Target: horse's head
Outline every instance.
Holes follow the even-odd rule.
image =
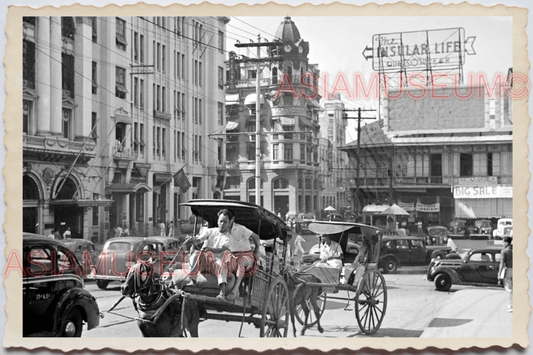
[[[142,296],[150,293],[151,289],[154,284],[154,271],[152,267],[145,263],[139,262],[131,267],[126,277],[125,282],[121,286],[121,291],[124,296],[134,297],[138,296]]]

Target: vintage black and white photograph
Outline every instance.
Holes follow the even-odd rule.
[[[210,338],[213,344],[195,343],[202,348],[220,347],[217,338],[288,338],[302,347],[332,338],[378,348],[385,337],[392,344],[410,339],[443,348],[450,337],[464,344],[510,345],[518,342],[517,312],[528,315],[525,247],[528,235],[525,209],[518,209],[513,173],[527,168],[526,161],[518,160],[514,124],[528,131],[528,110],[516,108],[529,96],[529,73],[516,64],[516,22],[521,13],[495,16],[384,15],[348,15],[338,11],[332,16],[277,12],[268,16],[248,16],[214,11],[189,15],[148,5],[148,15],[133,11],[17,11],[19,68],[21,111],[16,128],[22,160],[20,220],[17,236],[22,282],[20,323],[21,339],[64,337],[112,339],[116,345],[132,338]],[[262,340],[265,349],[282,343]],[[145,339],[145,348],[157,347],[157,342]],[[521,275],[513,285],[513,273]]]

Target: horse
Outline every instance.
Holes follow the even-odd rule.
[[[321,280],[313,274],[305,273],[293,273],[287,270],[284,274],[289,291],[289,301],[291,310],[290,314],[293,327],[293,331],[294,337],[296,337],[295,316],[296,306],[300,305],[305,315],[304,325],[301,331],[301,335],[304,336],[307,329],[311,327],[307,325],[307,323],[310,310],[307,304],[309,300],[317,320],[317,328],[320,333],[323,333],[324,329],[320,326],[320,310],[317,303],[318,296],[322,293],[321,287],[309,286],[305,285],[308,283],[321,283]]]
[[[198,337],[198,327],[200,320],[198,305],[194,301],[187,298],[184,293],[169,287],[164,283],[160,279],[155,272],[155,264],[140,262],[131,267],[125,281],[121,286],[121,291],[123,295],[132,298],[134,306],[139,314],[139,318],[137,324],[144,337],[181,337],[186,336],[185,329],[189,332],[191,337]]]

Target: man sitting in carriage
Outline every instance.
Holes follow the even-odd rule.
[[[228,271],[231,262],[230,245],[230,218],[228,210],[222,210],[218,212],[218,227],[210,228],[204,228],[199,236],[192,238],[193,243],[204,242],[200,251],[191,255],[190,262],[191,267],[189,277],[195,277],[200,272],[205,271],[214,272],[217,278],[218,284],[220,288],[220,293],[215,297],[220,300],[225,300]],[[213,265],[213,256],[214,260],[215,265]]]
[[[239,293],[239,287],[243,278],[250,275],[254,271],[257,264],[258,254],[260,247],[260,240],[259,236],[244,226],[241,225],[234,222],[235,218],[233,212],[230,210],[224,209],[219,212],[220,214],[223,210],[230,218],[230,245],[229,247],[233,257],[231,261],[230,271],[236,273],[236,280],[232,289],[227,294],[226,298],[229,300],[235,299]],[[254,250],[252,251],[250,240],[252,240],[254,244]]]
[[[342,261],[343,255],[342,249],[339,243],[333,241],[329,235],[325,234],[321,237],[323,242],[320,248],[320,260],[316,261],[314,266],[320,266],[336,268],[340,271],[342,269],[343,265]]]

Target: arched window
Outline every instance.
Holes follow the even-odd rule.
[[[74,198],[77,190],[77,185],[73,180],[73,179],[69,177],[65,182],[64,178],[57,186],[58,190],[61,186],[61,190],[57,193],[55,199],[64,200],[69,200]],[[80,197],[82,196],[78,196],[76,197]]]
[[[255,181],[255,177],[248,179],[248,189],[251,190],[255,189],[256,185]],[[259,187],[263,188],[263,181],[261,178],[261,186]]]
[[[275,178],[277,179],[273,180],[273,189],[286,189],[289,187],[289,183],[288,179],[284,178]]]
[[[37,185],[34,179],[27,175],[23,177],[23,200],[39,200],[40,198],[39,190]]]

